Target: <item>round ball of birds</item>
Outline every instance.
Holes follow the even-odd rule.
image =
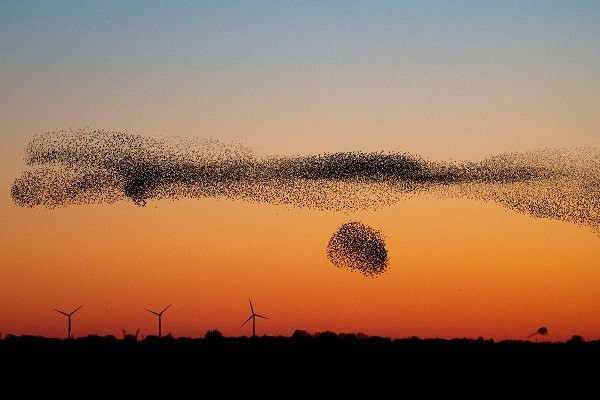
[[[388,256],[383,235],[378,231],[360,222],[354,221],[345,223],[332,235],[327,247],[327,256],[334,266],[360,272],[364,275],[374,277],[384,272],[388,266]]]

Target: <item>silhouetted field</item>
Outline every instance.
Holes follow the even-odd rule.
[[[148,336],[139,341],[132,335],[123,339],[112,336],[90,336],[71,339],[62,339],[33,336],[6,336],[0,343],[0,366],[5,384],[24,377],[31,382],[53,382],[61,379],[82,380],[96,392],[119,386],[127,388],[128,392],[162,390],[161,385],[169,383],[164,389],[172,396],[180,397],[192,390],[197,390],[201,393],[209,387],[224,395],[239,393],[239,385],[251,386],[258,381],[268,395],[287,398],[293,394],[313,395],[316,390],[327,390],[319,394],[339,395],[343,393],[356,394],[355,390],[368,391],[371,396],[384,396],[390,390],[405,390],[408,386],[419,389],[419,397],[449,391],[453,393],[478,395],[481,386],[496,393],[508,393],[511,388],[524,385],[537,390],[539,384],[548,392],[557,387],[568,387],[572,394],[574,390],[593,386],[597,380],[600,357],[600,340],[586,341],[579,337],[563,342],[497,341],[481,339],[422,339],[416,338],[396,339],[358,334],[340,334],[325,332],[312,335],[304,331],[296,331],[292,336],[224,337],[217,331],[209,331],[204,338],[181,338]],[[281,392],[282,386],[291,392]]]
[[[304,331],[297,331],[291,336],[224,337],[218,332],[211,331],[203,338],[173,337],[169,335],[165,337],[147,336],[142,341],[132,336],[122,339],[111,335],[107,336],[92,335],[71,339],[64,339],[25,335],[20,336],[8,335],[0,341],[0,354],[4,356],[13,355],[95,355],[121,355],[125,356],[142,355],[164,356],[173,355],[196,357],[270,357],[293,356],[297,358],[326,356],[377,357],[385,358],[396,357],[408,358],[423,357],[439,358],[460,356],[467,357],[519,357],[572,356],[586,354],[596,357],[600,354],[600,340],[586,341],[578,335],[565,342],[542,342],[507,340],[497,342],[491,339],[421,339],[416,337],[399,339],[359,334],[339,334],[332,332],[310,334]]]

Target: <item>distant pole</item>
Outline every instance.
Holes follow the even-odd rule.
[[[252,319],[253,329],[253,337],[255,337],[256,336],[255,331],[255,321],[256,319],[254,315]]]
[[[68,315],[68,339],[71,339],[71,315]]]

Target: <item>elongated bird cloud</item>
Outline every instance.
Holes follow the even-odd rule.
[[[567,221],[590,227],[600,235],[600,151],[595,148],[570,150],[560,149],[504,154],[477,162],[443,162],[429,161],[407,153],[376,153],[350,152],[291,157],[256,158],[248,149],[208,139],[184,140],[180,139],[160,140],[127,133],[86,129],[75,131],[58,131],[36,135],[27,147],[25,161],[30,168],[14,181],[11,191],[12,200],[19,206],[43,206],[50,208],[75,204],[108,203],[128,199],[141,206],[154,199],[219,197],[336,211],[350,211],[378,208],[392,204],[406,197],[424,194],[461,197],[484,201],[493,201],[510,209],[536,217]]]

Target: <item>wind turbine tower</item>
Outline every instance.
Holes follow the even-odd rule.
[[[71,339],[71,316],[83,306],[80,306],[68,314],[60,310],[56,309],[53,309],[56,311],[68,317],[68,339]]]
[[[161,338],[162,336],[162,324],[161,319],[162,321],[162,314],[172,305],[170,305],[168,306],[160,312],[156,312],[148,309],[144,309],[147,311],[157,316],[158,316],[158,337]]]
[[[250,299],[249,301],[250,305],[251,313],[250,317],[242,324],[242,326],[252,319],[252,337],[256,337],[255,329],[256,325],[255,320],[256,322],[256,317],[267,319],[269,318],[255,313]]]

